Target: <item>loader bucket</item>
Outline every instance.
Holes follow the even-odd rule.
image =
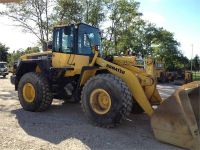
[[[189,83],[182,86],[178,89],[158,107],[152,115],[151,118],[151,123],[155,137],[159,140],[163,142],[169,143],[177,146],[182,147],[187,149],[200,150],[200,131],[199,133],[200,125],[200,81],[196,81],[196,82]]]

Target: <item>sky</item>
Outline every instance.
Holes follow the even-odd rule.
[[[163,27],[169,31],[174,33],[176,40],[180,42],[181,45],[180,50],[182,50],[183,54],[189,58],[193,57],[197,54],[200,55],[200,0],[136,0],[140,2],[140,6],[139,11],[143,13],[143,19],[155,23],[159,27]],[[21,48],[26,48],[37,44],[37,38],[31,34],[25,33],[19,28],[12,26],[13,22],[7,18],[3,17],[0,17],[0,42],[4,44],[9,47],[10,47],[10,51],[17,50]],[[4,5],[0,4],[0,10],[4,9]],[[193,46],[193,54],[192,51],[192,44]]]
[[[147,20],[154,23],[159,27],[163,27],[174,34],[175,35],[175,39],[181,44],[180,50],[182,50],[183,54],[189,58],[193,57],[197,54],[200,55],[200,0],[136,0],[140,2],[140,6],[139,11],[143,13],[143,19]],[[193,46],[193,55],[192,52],[192,44]]]

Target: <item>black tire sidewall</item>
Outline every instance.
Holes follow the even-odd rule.
[[[40,84],[39,79],[40,78],[38,78],[31,73],[28,73],[24,75],[21,79],[19,83],[18,90],[18,92],[20,103],[25,110],[32,111],[36,111],[40,106],[42,102],[43,98],[43,85]],[[31,83],[33,86],[35,90],[35,100],[34,98],[33,102],[26,102],[23,96],[23,88],[26,83]]]
[[[86,92],[87,93],[83,94],[82,101],[83,104],[82,104],[85,108],[84,110],[86,114],[92,122],[94,122],[99,125],[114,123],[119,123],[122,117],[121,113],[123,106],[123,98],[126,98],[121,95],[120,85],[117,85],[103,78],[98,78],[88,83],[87,88],[84,92]],[[101,115],[95,113],[92,109],[90,103],[90,97],[91,93],[96,89],[102,89],[106,91],[110,96],[111,100],[111,107],[109,111],[105,114]],[[114,117],[114,121],[113,119]]]

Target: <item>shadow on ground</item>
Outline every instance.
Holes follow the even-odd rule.
[[[143,114],[137,115],[131,115],[129,119],[122,123],[119,127],[112,129],[107,129],[94,126],[89,122],[86,119],[79,104],[63,104],[59,105],[53,105],[48,111],[40,113],[28,112],[21,109],[13,110],[12,113],[15,114],[19,124],[23,129],[26,133],[32,136],[40,138],[51,143],[58,144],[65,140],[70,138],[74,138],[78,139],[84,143],[92,149],[146,149],[177,149],[172,146],[161,143],[156,140],[153,135],[152,130],[150,126],[150,121],[147,115]]]

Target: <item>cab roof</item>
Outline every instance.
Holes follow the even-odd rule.
[[[76,24],[68,24],[58,25],[54,26],[54,28],[58,28],[70,26],[78,26],[82,24],[83,25],[85,25],[93,28],[100,29],[96,27],[85,23],[78,23]]]

